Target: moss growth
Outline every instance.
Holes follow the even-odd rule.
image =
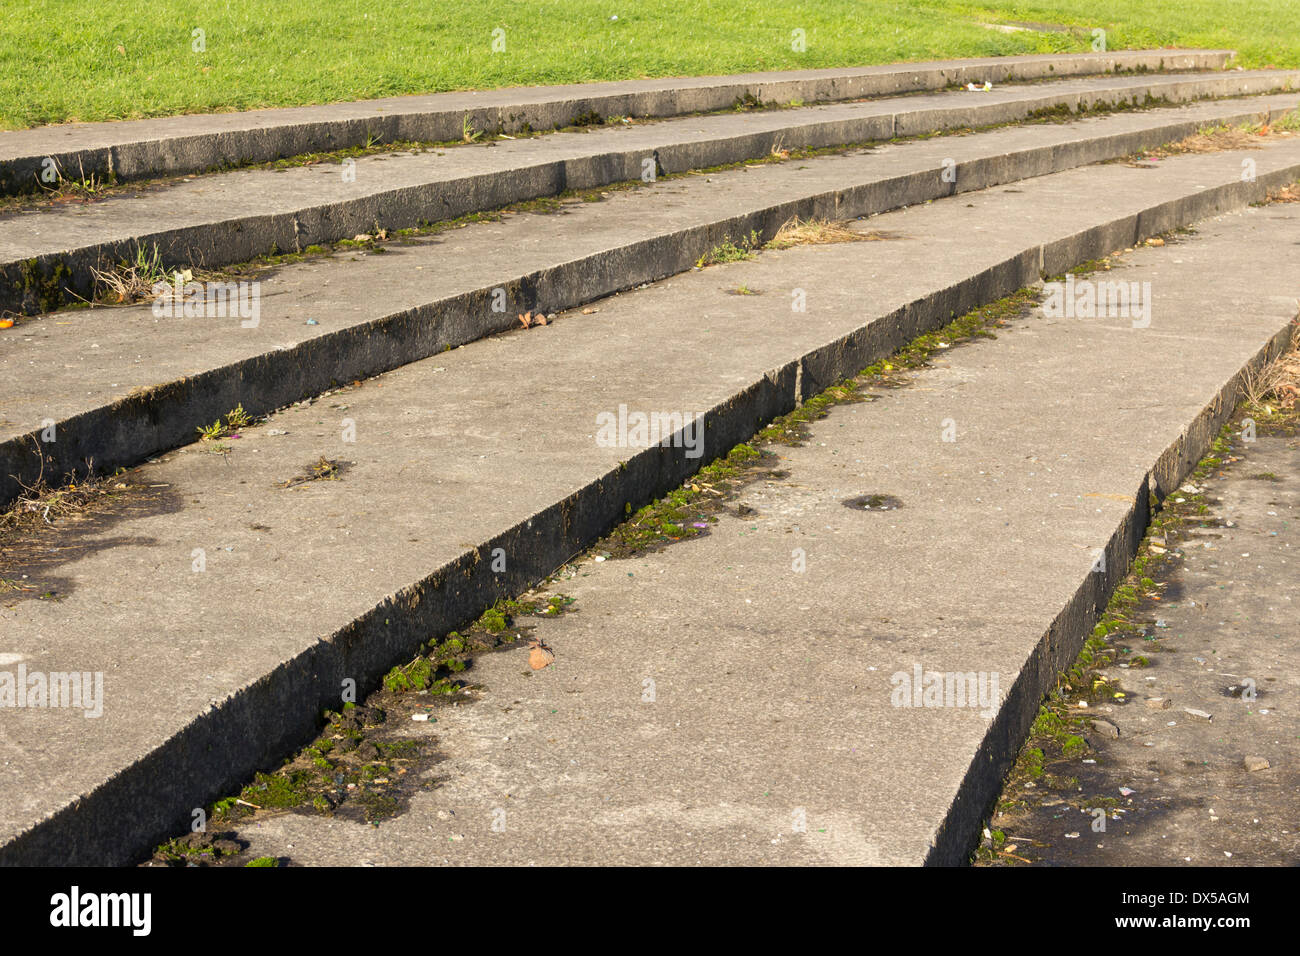
[[[60,259],[44,266],[36,258],[23,261],[19,267],[19,291],[26,310],[31,314],[55,311],[63,302],[73,275],[66,262]]]

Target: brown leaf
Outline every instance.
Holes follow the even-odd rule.
[[[539,640],[535,639],[530,642],[529,666],[534,670],[540,670],[546,667],[554,661],[555,655],[553,651]]]

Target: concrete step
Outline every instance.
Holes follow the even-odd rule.
[[[960,865],[967,860],[1008,767],[1058,672],[1069,665],[1131,557],[1147,520],[1148,490],[1176,488],[1235,404],[1236,378],[1294,318],[1300,287],[1300,208],[1294,205],[1232,214],[1197,226],[1195,236],[1132,253],[1098,280],[1150,285],[1151,327],[1136,330],[1128,319],[1047,317],[1038,308],[990,341],[951,350],[904,388],[874,389],[874,402],[836,407],[801,448],[776,447],[784,476],[748,486],[705,536],[631,559],[575,562],[549,587],[576,600],[570,613],[532,630],[556,655],[550,667],[533,673],[526,648],[476,657],[468,678],[481,689],[455,707],[436,708],[437,723],[413,723],[419,698],[388,707],[387,734],[429,741],[438,759],[405,811],[375,826],[314,814],[259,813],[231,828],[250,856],[272,856],[300,865]],[[1255,744],[1290,736],[1277,696],[1239,732]],[[917,672],[964,678],[970,698],[922,697]],[[1079,844],[1127,844],[1125,836],[1090,834],[1078,810],[1051,825],[1052,835],[1083,829]],[[1132,738],[1134,774],[1117,780],[1151,794],[1152,754]],[[1256,619],[1278,600],[1272,585],[1267,598],[1253,593],[1237,626],[1266,638]],[[777,289],[784,278],[759,263],[727,270],[757,288]],[[902,505],[888,512],[849,510],[844,500],[875,493],[893,494]],[[1238,592],[1248,570],[1213,571],[1215,603],[1230,576]],[[1148,713],[1136,699],[1115,718],[1127,727]],[[1182,814],[1200,824],[1226,794]],[[1272,519],[1256,511],[1255,527],[1286,528],[1286,509]],[[1100,549],[1108,554],[1105,574],[1091,571]],[[1274,657],[1276,640],[1248,642]],[[955,441],[943,441],[944,422],[953,421]],[[1112,789],[1077,796],[1119,798]],[[1273,670],[1286,682],[1288,661]]]
[[[93,269],[118,261],[133,262],[139,250],[157,251],[166,265],[213,268],[383,230],[406,229],[563,192],[767,157],[775,147],[826,147],[917,135],[931,131],[1017,122],[1042,113],[1184,103],[1204,98],[1271,93],[1300,88],[1300,70],[1087,78],[974,93],[960,91],[773,112],[693,117],[625,128],[609,128],[491,144],[362,157],[350,165],[320,164],[276,170],[254,169],[216,174],[84,205],[24,208],[0,219],[0,307],[30,314],[53,308],[56,301],[94,295]]]
[[[387,247],[388,253],[311,259],[258,278],[256,328],[245,328],[253,312],[217,318],[155,315],[151,306],[61,312],[28,322],[0,336],[0,373],[8,383],[0,410],[0,504],[39,478],[85,472],[87,460],[104,469],[130,464],[193,439],[196,428],[240,405],[258,415],[351,380],[363,378],[518,325],[516,315],[529,310],[559,311],[684,270],[728,236],[736,241],[754,231],[766,240],[792,216],[847,219],[1125,155],[1183,137],[1203,125],[1246,122],[1284,112],[1298,105],[1293,93],[986,131],[839,155],[664,181],[596,203],[576,201],[562,207],[563,215],[522,215]],[[1278,174],[1291,160],[1267,150],[1257,156],[1261,175]]]
[[[1172,158],[1153,170],[1115,164],[1087,167],[879,216],[869,226],[897,240],[800,247],[677,277],[602,303],[598,313],[565,315],[544,329],[487,339],[286,410],[228,440],[228,455],[197,444],[131,472],[109,515],[56,527],[20,551],[6,540],[4,577],[21,583],[0,607],[10,672],[103,674],[102,713],[93,720],[68,707],[8,710],[0,758],[11,771],[0,780],[0,862],[122,863],[189,823],[191,810],[240,784],[253,769],[269,767],[311,735],[350,679],[363,691],[423,642],[473,618],[497,597],[530,587],[639,506],[753,433],[756,426],[959,312],[1136,241],[1262,198],[1266,187],[1300,175],[1300,146]],[[1203,286],[1211,267],[1197,257],[1193,284],[1170,257],[1170,286],[1208,298],[1232,289],[1233,322],[1163,306],[1146,331],[1124,329],[1133,352],[1168,328],[1185,337],[1190,321],[1201,347],[1178,352],[1152,376],[1164,388],[1215,390],[1214,375],[1233,372],[1259,353],[1294,314],[1296,244],[1288,239],[1231,262],[1215,292]],[[689,447],[610,448],[595,441],[597,415],[620,407],[704,414],[702,456]],[[1115,404],[1117,365],[1069,386],[1107,399],[1099,407],[1139,435],[1148,400],[1129,412]],[[1104,421],[1072,412],[1061,419],[1076,445],[1108,448]],[[1294,206],[1243,212],[1239,226],[1294,230]],[[1195,429],[1154,468],[1162,490],[1204,432]],[[1135,460],[1133,476],[1090,492],[1133,495],[1148,464]],[[324,457],[339,463],[338,479],[294,483]],[[1057,355],[1058,367],[1092,368],[1087,348]],[[994,726],[1010,740],[1023,713],[1010,711]],[[1099,593],[1087,592],[1062,622],[1076,622]],[[1259,163],[1256,182],[1241,180],[1243,158]],[[1008,426],[1002,397],[1002,440],[1013,441],[1019,416]],[[1174,437],[1187,422],[1149,419]],[[1098,499],[1110,518],[1134,506]],[[1114,538],[1114,567],[1122,566],[1122,541]],[[807,311],[791,311],[798,289]]]
[[[547,130],[609,117],[657,118],[728,109],[740,101],[773,104],[831,102],[945,89],[953,85],[1020,82],[1100,74],[1222,69],[1234,54],[1226,50],[1140,50],[1099,53],[1035,55],[801,71],[783,71],[727,76],[675,78],[397,97],[350,103],[109,123],[69,124],[0,134],[0,195],[36,191],[49,164],[64,176],[124,181],[257,163],[309,153],[364,146],[376,139],[384,143],[459,141],[466,120],[479,130],[510,134],[528,130]]]

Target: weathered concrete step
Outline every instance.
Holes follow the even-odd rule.
[[[1244,122],[1293,108],[1298,98],[1290,94],[1092,118],[1064,125],[1038,125],[882,147],[872,151],[666,181],[598,203],[574,202],[560,215],[529,215],[473,226],[351,261],[342,255],[288,266],[261,281],[256,328],[243,328],[252,312],[220,318],[156,316],[151,307],[63,312],[21,325],[0,337],[0,375],[6,383],[0,407],[0,503],[11,501],[23,483],[85,470],[87,460],[108,468],[136,463],[148,455],[191,441],[197,428],[241,404],[253,415],[517,325],[516,314],[529,310],[558,311],[686,269],[726,236],[770,235],[791,217],[851,218],[1127,154],[1184,136],[1203,124]],[[1258,155],[1261,171],[1275,171],[1292,160],[1268,150]]]
[[[707,77],[676,78],[397,97],[343,104],[176,117],[112,123],[71,124],[0,134],[0,194],[35,191],[45,169],[52,167],[67,177],[115,178],[120,181],[193,172],[365,145],[371,142],[436,142],[460,140],[466,120],[479,130],[513,133],[529,129],[545,130],[605,117],[666,117],[731,108],[738,100],[767,103],[828,102],[943,89],[954,84],[1016,82],[1110,73],[1222,69],[1234,54],[1226,50],[1141,50],[1100,53],[1038,55]]]
[[[612,128],[486,145],[364,157],[347,166],[316,165],[278,170],[255,169],[224,173],[85,205],[30,208],[0,219],[0,307],[31,313],[50,309],[59,298],[93,295],[93,269],[117,261],[133,262],[139,249],[157,250],[166,265],[211,268],[385,229],[397,230],[580,188],[767,157],[775,147],[823,147],[887,139],[939,130],[1015,122],[1042,112],[1190,102],[1202,98],[1271,93],[1300,87],[1300,70],[1089,78],[976,93],[962,91],[775,112],[695,117],[627,128]]]
[[[525,665],[526,650],[479,656],[468,675],[482,689],[473,701],[437,711],[437,724],[406,722],[401,736],[434,738],[436,787],[414,796],[406,812],[375,827],[319,816],[261,814],[233,829],[252,855],[291,859],[295,865],[961,865],[1054,676],[1070,661],[1127,564],[1146,522],[1149,486],[1176,487],[1234,405],[1234,378],[1286,324],[1300,295],[1300,207],[1292,205],[1199,223],[1195,237],[1128,255],[1099,280],[1150,285],[1151,326],[1140,330],[1121,318],[1046,318],[1039,309],[988,341],[948,352],[908,388],[879,390],[873,403],[835,407],[802,448],[779,449],[786,478],[749,487],[738,499],[750,512],[722,517],[708,535],[644,557],[572,565],[551,588],[576,599],[571,615],[536,623],[556,662],[535,674]],[[1294,668],[1273,641],[1285,613],[1271,590],[1267,600],[1253,592],[1232,626],[1272,658],[1280,692]],[[1261,743],[1290,735],[1276,697],[1237,732]],[[781,279],[759,263],[728,270],[730,280],[776,291]],[[1257,552],[1260,536],[1287,527],[1288,508],[1244,519]],[[870,513],[845,509],[844,500],[873,493],[894,494],[902,507]],[[1213,602],[1242,589],[1241,567],[1214,576]],[[1105,862],[1128,837],[1095,834],[1095,862]],[[1053,832],[1090,831],[1091,817],[1071,808]],[[1150,773],[1120,780],[1150,797]],[[1224,686],[1201,674],[1206,695],[1215,699]],[[1109,557],[1105,575],[1090,570],[1103,547]],[[1131,676],[1121,689],[1141,695],[1142,677]],[[1080,801],[1121,796],[1089,788]],[[935,673],[942,682],[938,696],[922,690]]]
[[[1114,164],[1088,167],[880,216],[870,224],[898,240],[793,248],[744,263],[679,276],[525,334],[485,340],[284,412],[228,441],[229,456],[197,444],[134,472],[117,516],[70,524],[21,562],[7,541],[4,575],[34,589],[10,595],[0,607],[8,664],[35,673],[103,673],[102,716],[92,720],[68,708],[4,710],[3,762],[17,771],[0,778],[0,862],[123,862],[189,821],[191,809],[238,784],[253,768],[269,766],[309,735],[349,678],[363,690],[423,641],[469,620],[501,594],[516,593],[554,569],[634,507],[675,485],[705,461],[751,435],[755,426],[960,311],[1137,240],[1260,198],[1268,187],[1300,174],[1295,146],[1253,151],[1261,171],[1256,182],[1241,181],[1242,152],[1172,159],[1153,170]],[[1293,312],[1294,242],[1274,244],[1264,280],[1251,271],[1250,297],[1205,350],[1225,361],[1249,357]],[[619,408],[704,414],[702,457],[683,447],[612,448],[595,442],[597,415]],[[340,479],[280,487],[324,456],[344,465]],[[1247,224],[1294,215],[1294,206],[1249,212]],[[1086,442],[1099,423],[1074,416]],[[794,290],[803,290],[806,312],[792,312]],[[1291,165],[1269,170],[1268,157],[1285,155]],[[1178,451],[1156,471],[1164,484]],[[759,295],[734,295],[741,282]],[[58,600],[21,598],[53,592]]]

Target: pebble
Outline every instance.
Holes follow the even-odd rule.
[[[1171,705],[1171,701],[1169,698],[1157,697],[1146,698],[1144,702],[1147,708],[1155,710],[1163,710],[1168,709]]]
[[[1254,772],[1267,769],[1271,766],[1269,761],[1265,757],[1249,755],[1244,758],[1243,765],[1248,772]]]
[[[1208,721],[1212,721],[1213,717],[1211,713],[1205,711],[1192,708],[1183,708],[1184,712],[1194,717]]]
[[[1119,728],[1111,722],[1103,720],[1093,720],[1091,723],[1092,728],[1103,737],[1111,739],[1117,739],[1120,735]]]

